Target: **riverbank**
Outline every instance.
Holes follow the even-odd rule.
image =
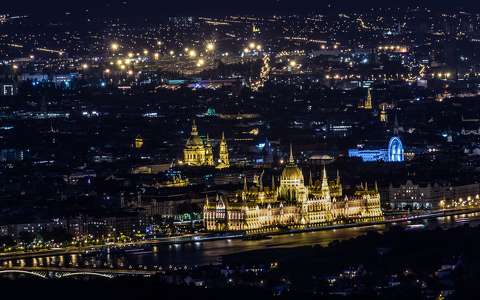
[[[197,243],[205,243],[224,240],[239,240],[244,239],[248,240],[248,236],[243,233],[234,232],[228,233],[202,233],[198,234],[147,240],[125,243],[118,243],[106,245],[96,245],[80,247],[70,247],[58,249],[51,249],[36,251],[8,253],[4,253],[0,254],[0,260],[6,260],[53,256],[90,253],[120,249],[127,249],[166,245],[177,245]],[[279,231],[271,231],[255,234],[260,239],[267,239],[271,236],[276,236],[298,234],[307,232],[326,231],[333,231],[337,229],[358,228],[363,228],[381,225],[411,222],[465,214],[471,214],[480,212],[480,208],[448,210],[431,212],[416,215],[388,216],[385,219],[371,222],[344,224],[303,228],[297,228]]]

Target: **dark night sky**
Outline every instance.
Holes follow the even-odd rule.
[[[66,11],[77,12],[88,8],[91,13],[107,14],[113,16],[117,15],[154,16],[198,14],[212,14],[239,13],[264,14],[319,11],[321,12],[328,8],[328,4],[332,4],[334,8],[367,8],[379,6],[389,7],[395,7],[399,5],[419,5],[435,8],[462,7],[468,10],[480,8],[480,1],[476,0],[352,0],[226,0],[131,0],[122,1],[102,0],[65,0],[61,1],[55,0],[7,0],[1,5],[0,12],[5,9],[11,13],[40,14],[53,15]]]

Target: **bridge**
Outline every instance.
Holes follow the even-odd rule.
[[[149,277],[158,274],[158,271],[127,269],[109,269],[75,268],[40,267],[16,267],[14,268],[0,268],[0,276],[12,276],[21,275],[30,276],[35,278],[46,279],[76,278],[85,277],[94,277],[110,279],[121,276],[134,276]]]

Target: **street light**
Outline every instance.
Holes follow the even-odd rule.
[[[212,51],[216,48],[215,47],[214,43],[210,42],[208,44],[207,42],[206,49],[208,53],[208,51]]]
[[[192,49],[193,50],[188,51],[190,52],[188,53],[191,58],[193,58],[197,56],[197,55],[196,51]]]

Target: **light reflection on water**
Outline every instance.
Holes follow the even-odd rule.
[[[221,260],[221,256],[237,253],[262,249],[285,248],[319,245],[326,246],[333,241],[349,239],[365,234],[370,231],[382,232],[388,229],[391,225],[374,225],[374,226],[347,228],[332,230],[300,233],[274,236],[270,239],[262,240],[247,240],[231,239],[168,245],[156,245],[130,253],[120,252],[88,254],[71,254],[55,256],[30,258],[1,261],[0,264],[5,267],[26,266],[51,267],[85,267],[110,268],[167,267],[171,265],[175,266],[212,264],[217,263]],[[427,228],[434,228],[438,227],[447,228],[469,224],[474,227],[480,224],[480,213],[443,217],[428,221],[420,221],[416,224],[422,223]],[[409,224],[402,224],[403,227]]]

